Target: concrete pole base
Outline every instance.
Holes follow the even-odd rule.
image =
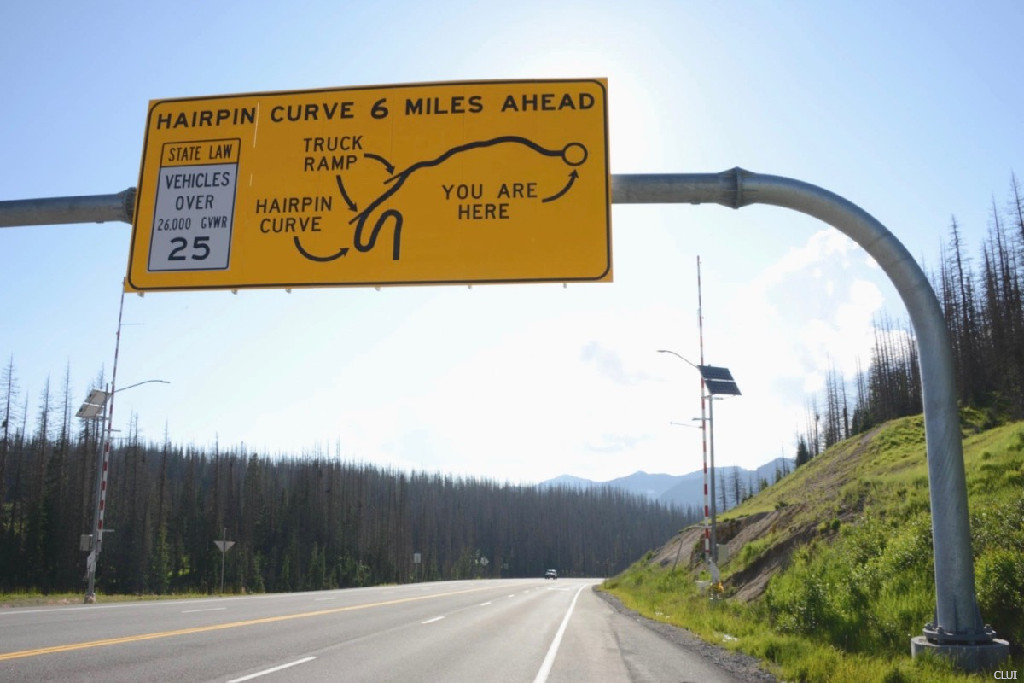
[[[932,642],[924,635],[911,638],[911,653],[914,658],[925,652],[933,653],[937,656],[949,658],[962,670],[969,672],[995,669],[1009,657],[1009,645],[1007,640],[993,639],[988,642],[972,644],[956,644]]]
[[[84,598],[84,604],[94,604],[96,601],[96,595],[93,593],[87,593]]]

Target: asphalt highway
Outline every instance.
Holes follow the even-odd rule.
[[[592,591],[596,580],[538,579],[446,582],[303,593],[0,610],[0,680],[11,683],[50,681],[197,681],[277,683],[411,681],[561,682],[566,681],[736,681],[712,662],[661,637],[632,618],[617,612]]]

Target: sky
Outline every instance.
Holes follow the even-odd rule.
[[[456,81],[608,78],[609,167],[614,174],[719,172],[734,167],[808,182],[841,195],[879,219],[928,270],[936,268],[954,216],[969,254],[978,255],[995,205],[1007,199],[1011,173],[1022,173],[1024,5],[1016,1],[704,2],[316,2],[249,2],[3,3],[0,18],[0,200],[113,194],[138,183],[149,100],[245,93]],[[638,471],[683,475],[702,467],[699,375],[662,348],[699,361],[697,258],[701,261],[704,360],[731,369],[743,394],[715,403],[715,464],[752,468],[795,451],[796,434],[806,428],[808,400],[822,389],[830,366],[851,378],[869,363],[874,324],[883,316],[904,321],[906,310],[885,276],[860,247],[823,222],[780,208],[612,204],[614,282],[230,291],[158,292],[125,296],[116,376],[116,394],[112,426],[123,436],[134,425],[144,440],[272,456],[314,454],[394,468],[531,483],[566,474],[604,481]],[[0,228],[0,359],[11,360],[30,428],[34,430],[46,382],[59,403],[67,375],[74,410],[101,376],[110,378],[132,226],[114,223]]]

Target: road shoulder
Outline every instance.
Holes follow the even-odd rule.
[[[731,651],[703,640],[685,629],[649,619],[626,607],[614,596],[599,590],[596,585],[590,592],[620,618],[616,622],[616,630],[629,633],[633,638],[640,639],[640,630],[648,632],[680,651],[687,653],[687,661],[704,671],[685,672],[685,678],[661,679],[666,680],[712,680],[703,676],[714,675],[715,680],[758,681],[773,683],[778,680],[764,669],[758,659],[742,653]],[[702,673],[704,675],[691,679],[691,675]],[[632,627],[627,630],[626,623],[632,623]],[[628,652],[628,648],[623,647],[624,654]]]

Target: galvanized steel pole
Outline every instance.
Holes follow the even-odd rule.
[[[98,223],[112,221],[131,223],[133,214],[136,190],[129,188],[117,194],[89,196],[73,196],[22,200],[0,201],[0,228],[5,227],[36,225],[55,225],[79,223]]]
[[[1008,657],[1008,642],[994,638],[994,632],[983,623],[977,604],[962,447],[952,351],[940,306],[927,277],[903,245],[879,221],[851,202],[819,187],[784,177],[761,175],[736,168],[716,174],[612,175],[612,203],[716,203],[736,209],[752,204],[766,204],[787,208],[815,217],[843,232],[866,250],[890,278],[909,312],[919,351],[933,532],[936,597],[935,621],[925,626],[922,636],[911,639],[912,654],[931,649],[954,658],[968,670],[990,665]]]

